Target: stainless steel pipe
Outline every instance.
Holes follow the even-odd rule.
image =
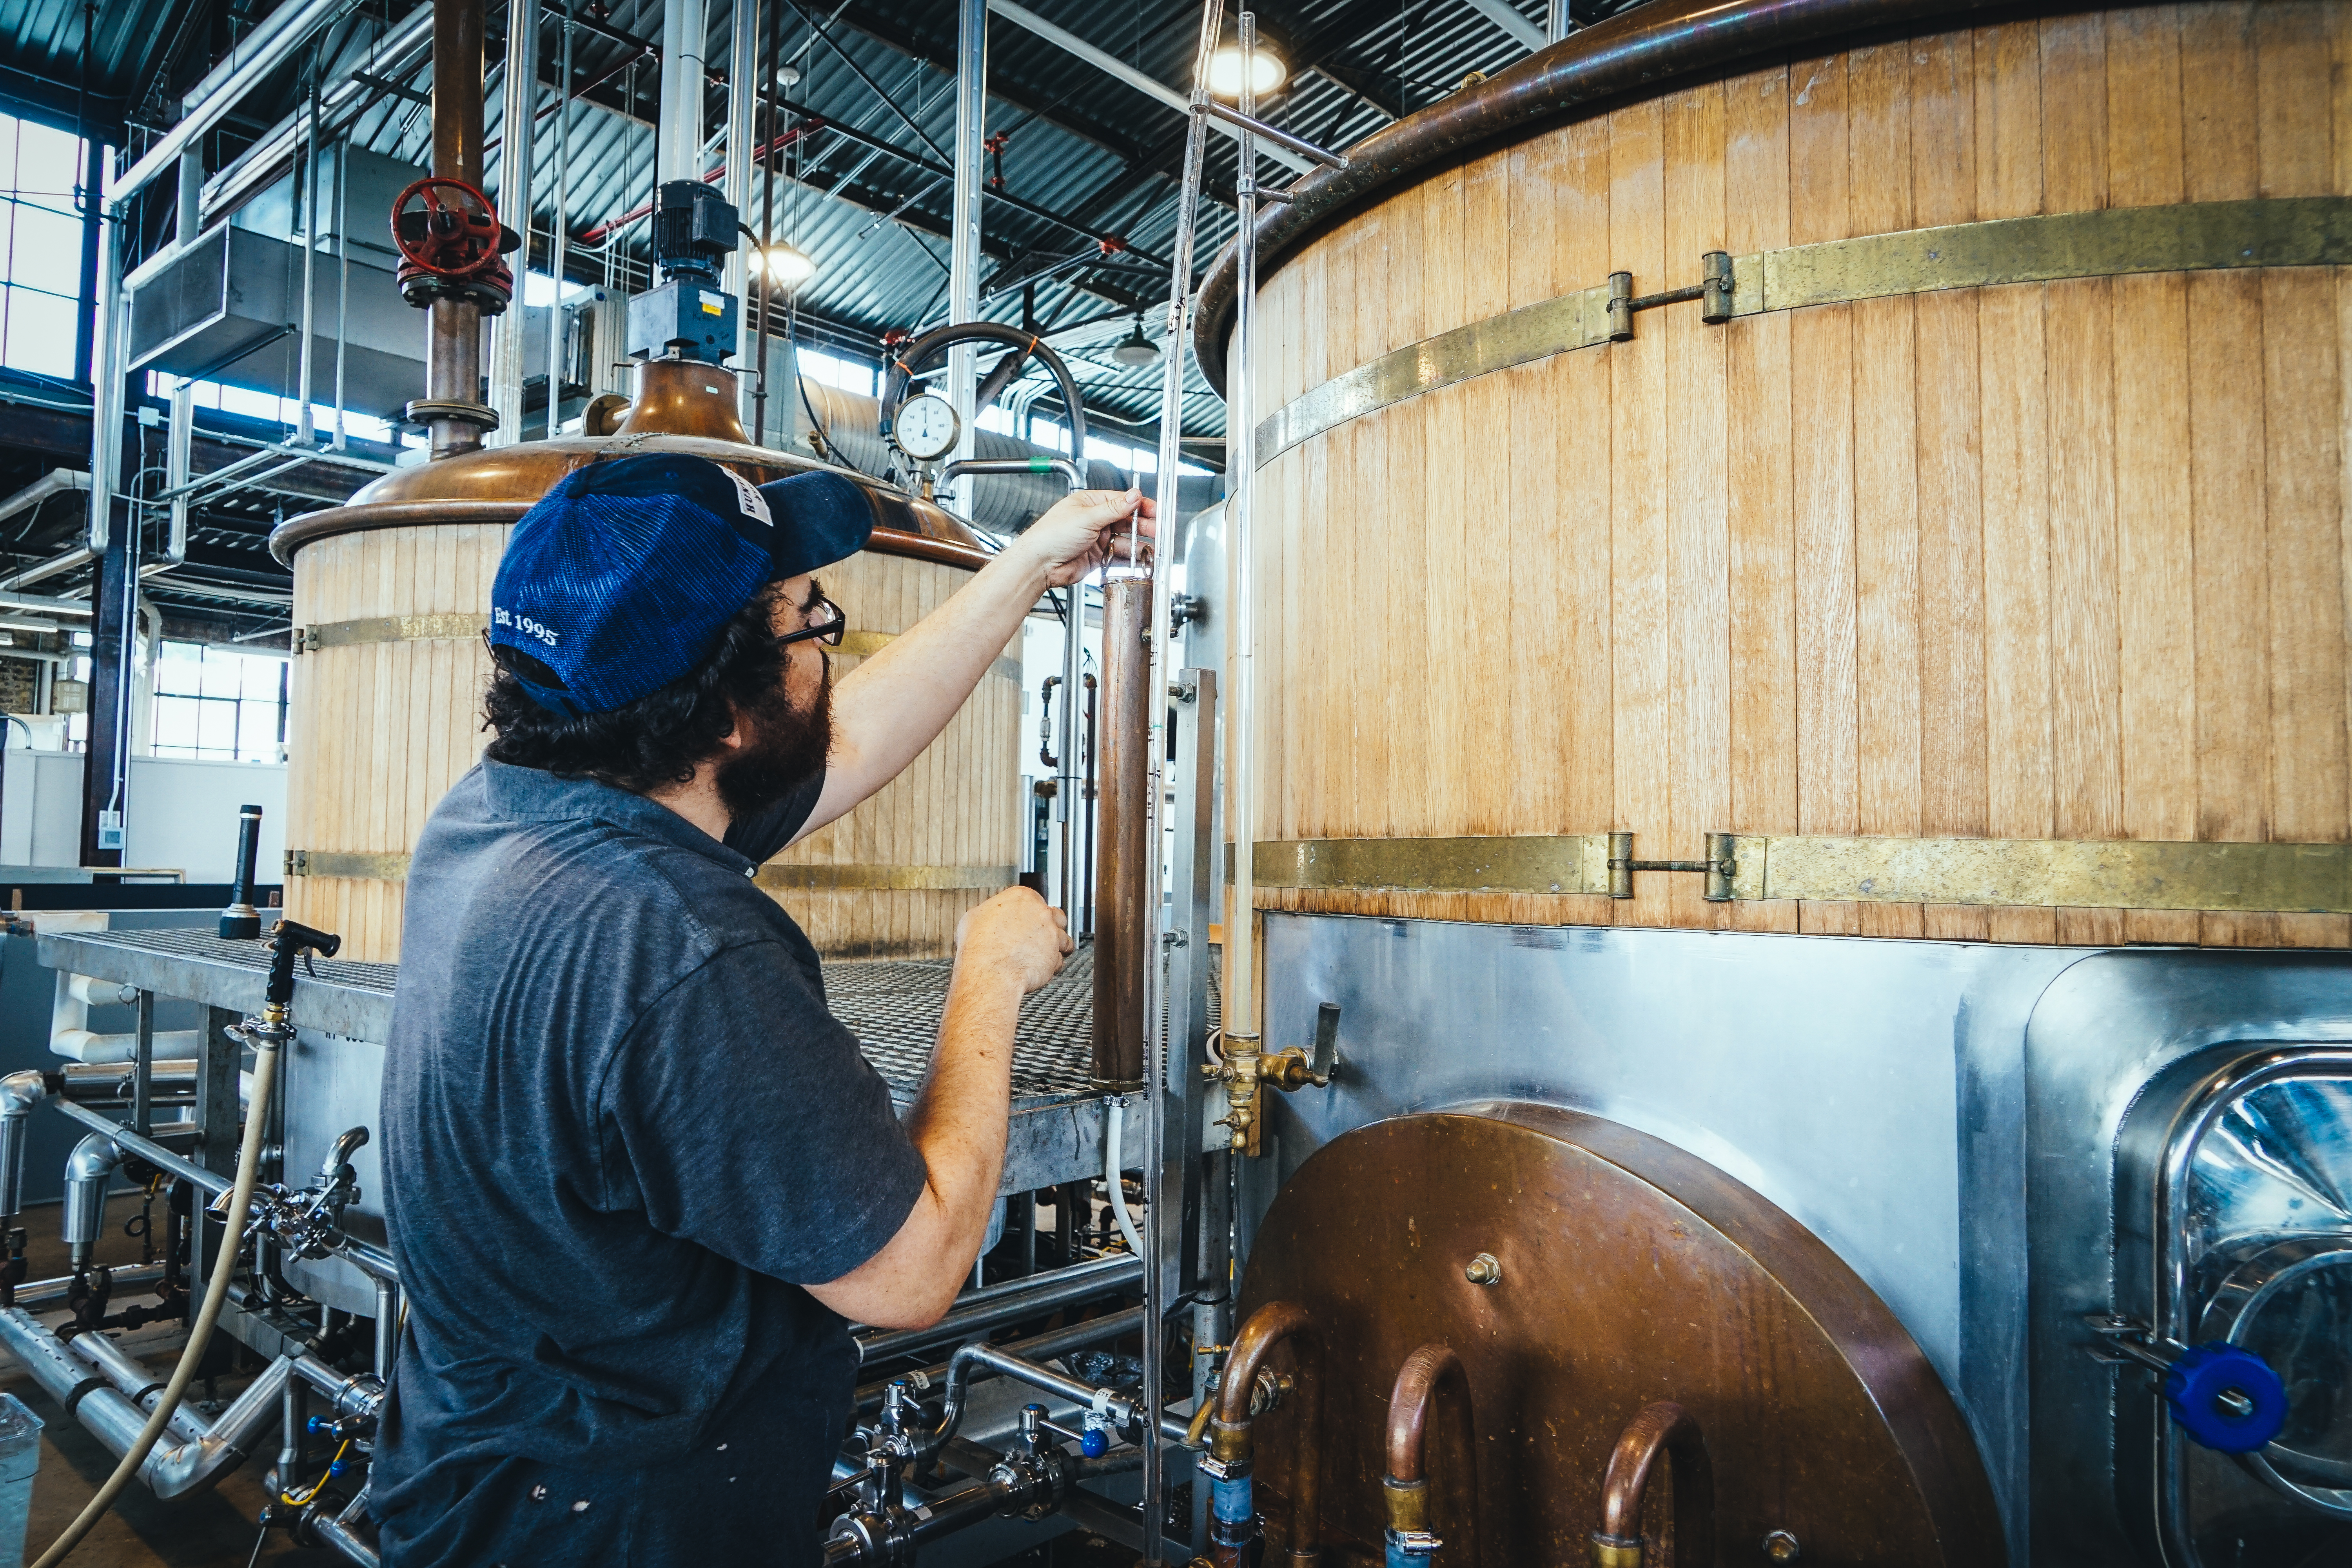
[[[13,1355],[52,1398],[71,1414],[116,1457],[127,1454],[139,1438],[150,1415],[21,1308],[0,1309],[0,1347]],[[217,1417],[205,1425],[204,1436],[156,1444],[139,1470],[139,1478],[158,1498],[169,1500],[208,1489],[248,1456],[272,1426],[293,1363],[280,1356]]]
[[[1141,1281],[1141,1261],[1130,1256],[1108,1257],[1048,1274],[967,1293],[948,1314],[928,1328],[891,1331],[857,1341],[861,1363],[879,1361],[935,1344],[968,1338],[1020,1320],[1099,1297]]]

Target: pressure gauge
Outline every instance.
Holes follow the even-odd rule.
[[[961,434],[961,421],[950,403],[935,394],[924,393],[903,403],[896,418],[896,437],[905,453],[920,462],[933,462],[954,450]]]

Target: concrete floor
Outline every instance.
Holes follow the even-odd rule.
[[[240,1568],[253,1561],[284,1568],[330,1568],[345,1561],[331,1551],[296,1548],[284,1531],[271,1531],[265,1542],[256,1521],[268,1497],[262,1483],[270,1456],[250,1458],[210,1492],[164,1503],[134,1483],[69,1559],[79,1568]],[[0,1391],[16,1394],[45,1425],[24,1561],[30,1563],[68,1524],[111,1472],[116,1458],[47,1395],[5,1353],[0,1353]],[[68,1272],[64,1248],[57,1234],[58,1208],[53,1204],[27,1212],[29,1279],[54,1278]],[[126,1194],[112,1200],[98,1258],[104,1265],[130,1265],[139,1261],[139,1241],[122,1233],[122,1223],[140,1213],[139,1197]],[[184,1338],[176,1327],[158,1326],[118,1337],[126,1350],[165,1375]],[[222,1398],[231,1397],[246,1379],[232,1374],[216,1382]],[[138,1298],[117,1297],[118,1307]],[[258,1369],[248,1351],[248,1368]]]

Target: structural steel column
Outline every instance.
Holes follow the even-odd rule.
[[[499,321],[495,334],[489,403],[499,418],[492,441],[500,446],[521,440],[528,308],[522,274],[530,266],[530,185],[537,84],[537,38],[541,16],[539,0],[510,0],[504,82],[500,180],[496,203],[501,220],[524,237],[524,245],[515,258],[516,298]]]

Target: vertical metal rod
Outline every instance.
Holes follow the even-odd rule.
[[[741,217],[749,216],[753,188],[757,120],[761,82],[759,65],[759,0],[734,0],[730,34],[725,196]],[[735,364],[738,370],[739,413],[748,426],[758,416],[752,400],[761,388],[751,372],[756,359],[755,318],[751,293],[751,259],[739,243],[729,255],[722,286],[740,300]]]
[[[949,321],[969,322],[979,314],[983,165],[985,162],[988,0],[957,0],[958,32]],[[953,458],[969,461],[976,451],[974,347],[966,343],[950,346],[946,379],[948,394],[961,426]],[[968,476],[959,479],[948,504],[967,516],[971,516],[977,480]],[[1083,472],[1085,454],[1075,454]]]
[[[313,407],[313,376],[315,330],[315,266],[319,231],[319,75],[321,62],[319,48],[314,44],[310,55],[304,133],[304,174],[302,191],[304,248],[299,349],[297,440],[305,447],[314,444],[316,435]]]
[[[348,437],[346,424],[348,326],[350,268],[348,197],[352,145],[348,135],[340,142],[335,174],[336,208],[335,233],[338,261],[338,313],[334,368],[334,448],[339,451],[346,449]]]
[[[568,339],[562,298],[568,247],[568,206],[573,79],[573,26],[569,9],[562,11],[562,37],[557,136],[556,188],[552,214],[550,271],[555,284],[555,299],[550,314],[548,395],[545,434],[549,440],[556,437],[561,423],[560,407]]]
[[[398,1285],[379,1277],[372,1277],[374,1289],[375,1310],[373,1331],[373,1371],[378,1377],[389,1381],[397,1357],[400,1322],[400,1298]]]
[[[184,492],[191,479],[194,381],[181,376],[173,382],[166,441],[165,481],[167,489]],[[166,553],[173,564],[184,561],[190,517],[191,499],[184,493],[177,493],[171,501]]]
[[[1166,1479],[1160,1419],[1163,1405],[1166,1318],[1170,1309],[1160,1265],[1163,1225],[1169,1211],[1165,1177],[1169,1056],[1162,1001],[1160,862],[1166,767],[1169,675],[1170,549],[1154,551],[1150,615],[1149,716],[1143,835],[1152,868],[1147,919],[1139,935],[1144,946],[1141,1006],[1145,1045],[1145,1223],[1143,1234],[1147,1320],[1142,1343],[1144,1396],[1142,1509],[1144,1568],[1160,1568],[1165,1558]],[[1184,330],[1192,296],[1192,264],[1205,133],[1209,61],[1222,26],[1223,0],[1204,0],[1193,63],[1192,102],[1171,262],[1170,330],[1165,350],[1160,461],[1154,505],[1164,541],[1172,543],[1179,499]],[[1189,1126],[1175,1130],[1177,1136],[1195,1139],[1198,1131]]]
[[[1060,689],[1062,702],[1058,740],[1055,802],[1061,868],[1059,903],[1073,938],[1079,934],[1086,895],[1082,887],[1079,849],[1080,828],[1086,804],[1080,797],[1080,771],[1076,753],[1081,731],[1076,717],[1082,677],[1086,593],[1083,582],[1065,589],[1066,620]]]
[[[142,989],[137,992],[131,1128],[133,1131],[144,1137],[151,1132],[153,1050],[154,995],[152,991]]]
[[[1567,37],[1575,26],[1570,11],[1569,0],[1549,0],[1545,33],[1548,42],[1557,42]]]
[[[1244,130],[1239,140],[1240,162],[1237,184],[1237,311],[1228,406],[1228,524],[1234,587],[1229,619],[1232,634],[1227,668],[1231,692],[1227,723],[1230,809],[1228,827],[1233,840],[1232,900],[1226,924],[1226,948],[1232,984],[1224,997],[1224,1034],[1247,1049],[1255,1049],[1261,1034],[1255,994],[1254,919],[1254,398],[1256,252],[1255,137]],[[1239,13],[1241,67],[1238,108],[1246,116],[1256,112],[1251,68],[1256,37],[1254,13]]]
[[[500,179],[497,203],[501,219],[525,238],[514,268],[519,274],[528,272],[532,214],[530,186],[536,98],[536,46],[540,17],[539,0],[510,0],[504,82]],[[499,417],[496,444],[508,445],[523,439],[522,413],[528,288],[519,276],[515,299],[499,322],[493,344],[490,404]]]
[[[94,400],[91,475],[85,545],[94,556],[102,556],[108,546],[120,462],[124,378],[120,369],[123,302],[121,283],[121,205],[115,200],[104,204],[100,245],[100,269],[94,298],[92,374]],[[124,154],[109,153],[118,174]]]
[[[196,237],[201,226],[201,194],[205,177],[200,142],[179,155],[173,240],[175,246],[185,246]],[[90,199],[96,203],[94,191]]]

